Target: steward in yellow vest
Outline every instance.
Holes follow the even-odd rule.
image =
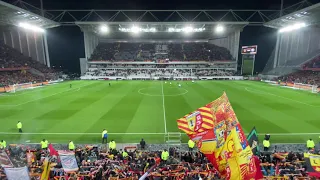
[[[17,124],[17,128],[20,134],[21,132],[22,134],[22,124],[19,120]]]
[[[190,139],[188,142],[189,151],[193,152],[192,151],[195,145],[195,142]]]
[[[116,148],[116,142],[113,140],[112,139],[109,143],[109,147],[111,150],[115,150]]]
[[[315,145],[314,141],[310,138],[311,139],[307,140],[307,146],[308,150],[314,149]]]
[[[264,151],[268,151],[270,146],[270,141],[265,139],[266,140],[263,140]]]
[[[169,152],[165,149],[164,149],[161,154],[161,158],[163,162],[164,160],[166,162],[168,160],[169,156]]]
[[[42,149],[47,149],[48,148],[48,144],[49,144],[47,140],[45,139],[44,139],[40,142],[41,148]]]
[[[0,149],[2,149],[6,148],[6,141],[2,140],[0,142]]]
[[[72,142],[74,141],[70,141],[68,145],[68,147],[70,151],[74,151],[75,147],[74,143]]]

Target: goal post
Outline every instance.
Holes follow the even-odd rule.
[[[294,89],[296,89],[310,91],[313,93],[318,93],[318,89],[316,85],[305,84],[301,83],[294,83]]]
[[[313,85],[312,88],[312,93],[318,93],[319,91],[318,87],[315,85]]]

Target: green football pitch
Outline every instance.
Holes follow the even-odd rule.
[[[77,143],[100,143],[102,130],[106,128],[109,133],[109,140],[113,138],[117,142],[139,142],[142,137],[149,143],[164,143],[164,132],[178,132],[176,120],[188,113],[218,98],[225,91],[246,134],[255,126],[262,140],[264,133],[271,133],[271,142],[288,143],[304,142],[310,137],[318,142],[320,133],[320,96],[312,93],[270,85],[262,82],[244,81],[197,81],[193,83],[189,81],[180,82],[183,87],[178,88],[177,81],[173,81],[172,84],[159,81],[70,81],[39,88],[11,93],[0,94],[0,139],[4,139],[9,143],[37,143],[44,138],[53,143],[67,143],[70,139]],[[23,124],[23,134],[17,133],[16,122],[20,120]],[[184,143],[188,137],[183,134]],[[72,89],[68,85],[72,83]]]

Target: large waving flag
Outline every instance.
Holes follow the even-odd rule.
[[[208,159],[220,173],[223,178],[229,180],[238,180],[261,179],[263,178],[259,164],[259,162],[254,157],[240,124],[233,110],[226,94],[224,93],[221,97],[189,114],[185,115],[184,117],[177,120],[178,128],[185,132],[190,138],[197,143],[197,145],[201,152],[205,154]]]

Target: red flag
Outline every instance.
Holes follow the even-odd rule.
[[[260,163],[261,163],[258,157],[257,156],[253,156],[255,163],[256,170],[255,179],[263,179],[263,175],[261,169]]]
[[[50,156],[54,156],[58,157],[60,155],[58,153],[54,148],[52,144],[49,144],[48,149],[50,153]]]

